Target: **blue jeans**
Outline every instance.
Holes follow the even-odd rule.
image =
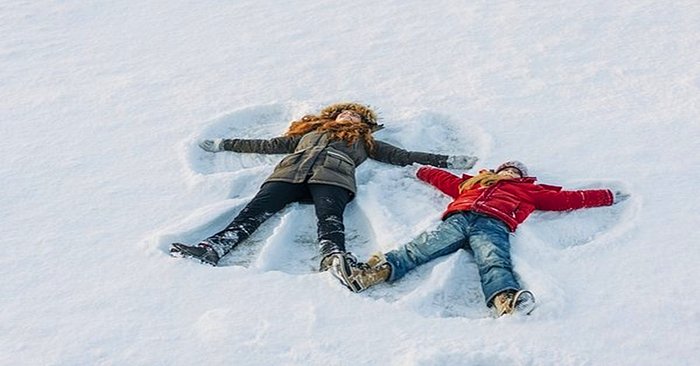
[[[392,269],[389,281],[395,281],[402,277],[409,271],[436,258],[452,253],[461,248],[471,250],[479,271],[482,289],[486,299],[486,303],[490,304],[494,296],[504,290],[519,290],[520,287],[513,273],[510,255],[509,230],[505,223],[495,218],[471,212],[460,212],[450,216],[435,229],[424,232],[407,244],[386,254],[386,258]]]

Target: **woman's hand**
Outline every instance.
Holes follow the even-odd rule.
[[[218,152],[223,151],[223,139],[219,138],[212,140],[207,139],[202,141],[198,144],[203,150],[210,152]]]
[[[477,162],[478,158],[474,156],[460,155],[454,155],[447,158],[447,167],[451,169],[461,169],[466,170],[472,168],[476,162]]]

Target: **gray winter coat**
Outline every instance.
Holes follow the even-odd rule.
[[[290,154],[282,159],[265,182],[278,181],[293,183],[301,183],[305,182],[334,185],[348,189],[354,195],[356,191],[355,169],[368,158],[395,165],[403,166],[415,163],[445,168],[448,156],[444,155],[407,151],[387,143],[376,140],[373,151],[368,151],[362,139],[349,146],[345,140],[330,141],[327,132],[311,132],[301,136],[290,137],[286,136],[265,140],[257,139],[223,139],[223,150],[246,153],[277,154]]]

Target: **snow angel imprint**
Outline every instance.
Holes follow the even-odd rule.
[[[608,206],[626,199],[628,194],[618,191],[613,192],[606,189],[565,191],[555,186],[535,184],[536,178],[529,177],[525,165],[517,161],[502,163],[496,170],[482,170],[475,176],[464,174],[461,178],[443,170],[425,166],[419,168],[416,173],[419,179],[432,185],[454,199],[443,214],[442,221],[435,229],[424,232],[408,243],[387,253],[375,253],[364,263],[356,263],[347,279],[360,291],[384,281],[394,282],[410,271],[420,265],[463,248],[471,252],[478,268],[483,292],[488,306],[493,308],[496,316],[517,312],[528,314],[534,309],[535,301],[532,292],[522,289],[514,275],[511,261],[509,235],[535,210],[563,211],[589,207]]]
[[[367,106],[355,103],[338,103],[326,107],[317,115],[307,115],[291,124],[284,136],[268,139],[224,139],[204,140],[198,145],[204,150],[215,153],[226,151],[245,153],[274,154],[286,154],[263,184],[257,194],[226,228],[193,246],[177,243],[172,243],[170,251],[173,256],[194,258],[214,266],[239,243],[247,238],[266,220],[292,202],[314,203],[318,229],[318,243],[321,256],[320,271],[331,270],[343,283],[349,286],[347,279],[356,265],[355,260],[345,249],[345,233],[343,218],[345,207],[356,195],[355,169],[368,158],[395,165],[403,166],[417,163],[435,166],[462,169],[470,169],[477,159],[471,156],[461,155],[451,156],[404,150],[373,138],[372,133],[382,129],[375,112]]]

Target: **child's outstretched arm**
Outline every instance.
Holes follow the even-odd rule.
[[[543,188],[537,191],[533,195],[535,202],[536,209],[542,210],[559,211],[565,211],[583,208],[606,206],[612,205],[614,201],[614,196],[612,192],[606,189],[586,190],[562,191],[557,191]]]
[[[198,144],[203,149],[210,152],[229,151],[247,153],[276,154],[293,153],[300,139],[300,136],[282,136],[269,139],[224,139],[204,140]]]
[[[434,186],[444,193],[453,198],[457,198],[459,195],[459,186],[462,181],[462,179],[444,170],[427,166],[422,166],[417,170],[416,175],[419,179]]]

